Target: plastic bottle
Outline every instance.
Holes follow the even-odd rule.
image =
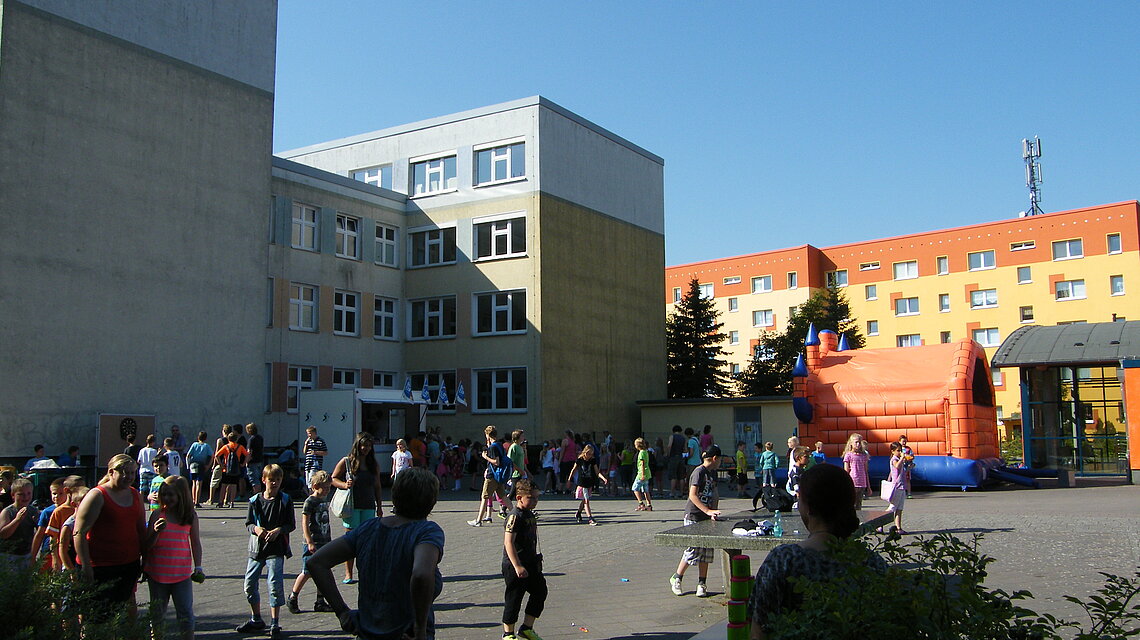
[[[780,511],[776,511],[774,520],[773,535],[776,537],[782,537],[784,532],[782,524],[781,513]]]

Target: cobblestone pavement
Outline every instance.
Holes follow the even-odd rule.
[[[678,561],[681,550],[653,546],[653,533],[681,524],[682,500],[656,500],[654,512],[636,512],[631,498],[601,498],[593,501],[601,527],[574,524],[575,502],[564,496],[544,496],[540,506],[540,539],[551,596],[536,628],[546,640],[628,638],[682,640],[726,618],[720,563],[710,569],[711,598],[695,598],[695,574],[685,578],[686,596],[673,596],[666,583]],[[991,566],[988,585],[1009,589],[1028,589],[1037,596],[1031,607],[1074,617],[1080,612],[1060,598],[1062,594],[1086,595],[1099,585],[1098,571],[1129,573],[1140,564],[1140,488],[1128,485],[1037,489],[1014,488],[965,493],[956,491],[920,492],[906,504],[904,528],[916,534],[944,531],[986,534],[981,550],[999,560]],[[440,640],[499,639],[503,581],[500,572],[502,541],[501,521],[476,529],[465,524],[477,507],[476,493],[465,490],[443,493],[433,516],[448,535],[443,561],[444,589],[435,606]],[[200,638],[235,638],[234,628],[249,615],[242,589],[247,538],[243,510],[200,510],[208,581],[195,587],[195,608]],[[311,582],[301,594],[302,615],[282,614],[282,628],[287,638],[343,638],[333,615],[311,612],[314,594]],[[299,537],[292,540],[297,555],[286,562],[286,590],[300,566]],[[727,514],[751,507],[748,500],[729,498],[721,502]],[[347,601],[356,603],[356,585],[341,585]],[[262,585],[263,605],[267,605],[266,588]],[[867,506],[875,509],[879,503],[869,499]],[[763,560],[754,556],[753,569]]]

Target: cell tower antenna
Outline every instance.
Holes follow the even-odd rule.
[[[1039,215],[1044,213],[1041,207],[1040,185],[1043,180],[1040,164],[1037,160],[1041,157],[1041,140],[1036,136],[1031,140],[1027,138],[1022,140],[1023,151],[1022,155],[1025,162],[1026,185],[1029,189],[1030,201],[1030,206],[1025,215]]]

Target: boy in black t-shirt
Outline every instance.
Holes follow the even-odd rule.
[[[685,506],[684,525],[688,526],[696,522],[719,518],[720,514],[718,507],[719,498],[717,488],[716,472],[720,465],[721,450],[714,444],[701,454],[702,464],[694,468],[689,481],[688,501]],[[706,581],[709,565],[713,558],[714,550],[710,548],[690,547],[684,551],[676,572],[669,579],[671,591],[678,596],[685,594],[680,583],[688,567],[698,565],[698,582],[696,593],[698,597],[708,596]]]
[[[502,569],[505,585],[505,605],[502,619],[504,640],[542,640],[533,630],[533,626],[543,610],[548,591],[546,581],[542,571],[542,556],[538,549],[537,519],[533,510],[539,499],[539,493],[530,479],[522,479],[515,484],[517,505],[506,518]],[[524,620],[516,636],[514,629],[525,592],[530,594],[525,611]]]
[[[311,483],[313,492],[304,502],[302,512],[302,531],[304,538],[304,549],[302,557],[302,569],[296,578],[287,602],[288,610],[295,615],[301,613],[298,601],[299,594],[303,586],[310,577],[307,566],[308,560],[316,551],[331,541],[328,495],[331,487],[331,479],[327,471],[320,470],[313,473]],[[329,612],[334,611],[319,590],[313,610],[319,612]]]
[[[239,633],[258,633],[266,629],[266,625],[261,616],[261,602],[258,583],[263,568],[267,568],[270,595],[271,619],[269,634],[273,640],[281,637],[280,618],[280,608],[283,603],[283,565],[286,557],[292,557],[287,536],[296,528],[294,510],[287,495],[279,491],[284,474],[278,465],[270,464],[262,471],[262,482],[265,487],[264,491],[250,498],[246,524],[249,534],[249,555],[244,584],[246,597],[251,609],[251,619],[237,628]]]

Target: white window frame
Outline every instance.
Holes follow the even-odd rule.
[[[1022,323],[1030,323],[1034,321],[1034,310],[1032,305],[1027,305],[1019,307],[1019,321]]]
[[[358,336],[360,329],[360,293],[343,290],[335,289],[333,301],[333,334],[344,336]]]
[[[848,286],[848,269],[838,269],[840,270],[829,271],[825,272],[825,283],[828,288],[843,288]]]
[[[399,299],[380,296],[374,296],[374,313],[373,338],[380,340],[399,340],[398,320],[399,314]]]
[[[398,227],[377,222],[375,230],[375,264],[399,269],[399,231]]]
[[[896,317],[920,315],[919,297],[906,297],[904,298],[899,298],[895,300],[894,309]]]
[[[730,366],[730,374],[734,376],[738,376],[741,372],[741,365],[738,363],[732,363]]]
[[[352,172],[352,179],[370,184],[376,187],[385,189],[392,190],[392,184],[393,168],[391,164],[385,164],[372,167],[358,169]]]
[[[484,261],[527,256],[527,225],[525,212],[513,212],[513,213],[482,217],[472,220],[472,253],[475,261]],[[488,253],[484,254],[480,247],[481,236],[485,233],[489,234]],[[520,247],[515,246],[516,235],[515,230],[516,225],[521,225]],[[503,251],[498,251],[500,241],[505,245]]]
[[[299,202],[293,202],[292,207],[291,240],[291,246],[297,249],[315,252],[319,251],[319,208]]]
[[[1120,233],[1112,233],[1106,235],[1106,244],[1107,254],[1113,255],[1122,253],[1122,241]]]
[[[737,297],[728,298],[728,312],[733,313],[738,312],[739,308],[739,302]]]
[[[675,304],[680,302],[682,298],[681,287],[673,287],[673,303]]]
[[[904,334],[896,336],[896,347],[903,347],[922,346],[921,334]]]
[[[498,290],[477,292],[472,295],[472,336],[488,336],[525,334],[527,330],[527,315],[526,311],[527,297],[526,289],[517,289],[513,290]],[[490,329],[481,329],[481,318],[485,306],[489,313]],[[499,329],[500,321],[505,324],[505,329]],[[517,317],[520,310],[521,305],[521,317]]]
[[[1059,261],[1083,258],[1083,239],[1079,238],[1061,240],[1052,242],[1052,251],[1053,261]],[[1063,250],[1061,255],[1059,255],[1059,250]]]
[[[865,286],[865,300],[869,301],[878,299],[877,292],[877,284],[870,284]]]
[[[787,289],[798,289],[798,271],[788,271],[787,274]]]
[[[1010,252],[1028,250],[1036,248],[1035,240],[1030,240],[1028,241],[1021,241],[1010,243]]]
[[[317,332],[318,328],[318,321],[319,287],[297,282],[290,282],[290,310],[289,329],[297,331]],[[312,296],[304,296],[307,291]]]
[[[949,274],[949,263],[948,256],[942,255],[944,256],[936,256],[936,275],[945,275]]]
[[[296,365],[292,365],[288,367],[287,376],[287,393],[286,412],[294,414],[298,413],[299,407],[299,394],[301,390],[308,389],[314,389],[317,376],[317,371],[316,367],[312,367]]]
[[[938,302],[939,312],[945,313],[950,311],[950,295],[947,293],[938,294]]]
[[[971,335],[972,339],[984,347],[995,347],[1000,346],[1001,342],[999,329],[995,327],[972,330]]]
[[[773,292],[772,280],[772,276],[770,275],[751,277],[751,293],[756,294]]]
[[[918,277],[918,260],[907,260],[893,263],[893,280],[899,280],[914,279]]]
[[[491,369],[476,369],[472,371],[473,389],[472,413],[482,414],[499,413],[521,414],[527,412],[528,394],[527,367],[504,367]],[[505,393],[504,402],[500,403],[499,393]],[[517,388],[521,383],[521,389]]]
[[[385,371],[373,370],[373,388],[377,388],[390,389],[399,388],[397,382],[398,376],[398,372],[390,371]]]
[[[739,345],[739,331],[735,330],[731,330],[733,331],[729,331],[729,345]]]
[[[996,387],[1000,387],[1004,385],[1004,377],[1002,371],[998,369],[991,369],[991,380],[992,384]]]
[[[1110,275],[1110,295],[1115,296],[1120,296],[1125,295],[1126,292],[1124,284],[1124,275]]]
[[[940,343],[945,344],[952,342],[951,332],[949,331],[940,331]]]
[[[698,288],[700,298],[710,300],[715,297],[714,283],[699,283]]]
[[[1017,284],[1029,284],[1033,282],[1032,277],[1032,273],[1031,266],[1026,265],[1017,267]],[[1028,277],[1022,279],[1022,270],[1025,269],[1025,273]]]
[[[868,320],[867,323],[867,334],[870,336],[875,336],[879,335],[879,324],[877,320]]]
[[[360,232],[361,218],[338,212],[336,216],[336,256],[348,259],[360,260]]]
[[[879,270],[881,266],[880,261],[873,261],[859,264],[859,271]]]
[[[996,308],[998,305],[998,295],[996,287],[991,289],[979,289],[970,292],[970,309],[977,309]]]
[[[455,370],[435,370],[433,371],[422,371],[408,372],[408,376],[412,381],[413,396],[418,403],[426,379],[429,392],[434,401],[428,405],[428,414],[455,413],[455,396],[457,388],[457,379]],[[438,403],[440,382],[446,383],[450,403],[445,406]]]
[[[772,309],[765,309],[763,310],[754,310],[752,314],[753,327],[770,327],[774,326],[774,313]]]
[[[996,254],[995,250],[982,250],[984,251],[970,252],[967,255],[968,271],[975,271],[996,269]],[[977,264],[975,267],[975,261]]]
[[[408,313],[408,340],[423,340],[452,339],[456,337],[456,296],[452,295],[409,300],[407,305]],[[420,323],[417,327],[416,318],[418,313],[421,317]],[[450,314],[450,327],[447,321]]]
[[[1057,281],[1054,288],[1055,296],[1055,300],[1060,301],[1079,300],[1086,299],[1086,292],[1085,281],[1082,279]]]
[[[411,197],[414,198],[458,191],[457,152],[453,150],[447,152],[409,159],[409,179],[411,183]],[[421,164],[424,168],[424,178],[422,183],[417,181],[417,169]],[[432,189],[433,180],[438,180],[436,186]]]
[[[359,387],[359,371],[356,369],[348,369],[334,368],[332,372],[332,387],[338,389],[354,389]]]
[[[409,268],[427,268],[457,263],[458,250],[456,246],[456,228],[453,224],[440,226],[420,227],[408,230],[409,251],[408,264]],[[423,262],[418,262],[417,245],[421,244]],[[450,247],[450,259],[448,253]]]
[[[526,153],[525,138],[520,138],[507,141],[501,141],[473,146],[473,186],[481,187],[518,181],[526,179]],[[480,165],[480,154],[488,154],[490,175],[485,179],[481,180],[479,175]],[[505,178],[495,178],[497,165],[505,168]],[[514,167],[516,156],[519,161],[520,167]],[[517,157],[514,152],[515,147],[520,150]]]

